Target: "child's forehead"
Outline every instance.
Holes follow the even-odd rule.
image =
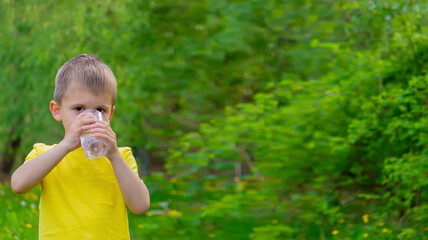
[[[112,100],[108,100],[111,102],[113,101],[114,93],[108,89],[104,89],[103,91],[96,91],[86,88],[83,86],[78,86],[74,84],[71,86],[69,86],[65,93],[64,98],[64,99],[68,99],[72,98],[76,100],[83,100],[87,97],[93,97],[102,99],[107,96]]]
[[[114,93],[113,89],[110,88],[110,86],[91,86],[89,87],[86,85],[77,81],[75,81],[68,86],[65,92],[65,96],[66,95],[70,92],[85,92],[85,94],[90,94],[97,95],[102,94],[109,93],[113,95]]]

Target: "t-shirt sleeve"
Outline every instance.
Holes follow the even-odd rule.
[[[137,166],[136,161],[132,153],[132,149],[129,147],[125,147],[121,148],[121,153],[123,157],[127,163],[130,167],[137,175],[138,177],[138,170]]]
[[[25,159],[25,163],[26,162],[40,155],[44,152],[47,151],[48,146],[42,143],[37,143],[33,145],[33,148],[30,153],[29,153]]]

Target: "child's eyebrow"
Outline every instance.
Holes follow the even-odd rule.
[[[91,107],[87,105],[84,103],[76,103],[71,105],[70,104],[71,108],[80,107],[87,108],[91,108]],[[100,105],[96,105],[92,108],[94,109],[102,108],[104,109],[108,109],[109,107],[109,105],[105,105],[104,104]]]
[[[96,108],[103,108],[108,109],[109,107],[109,105],[100,105]]]
[[[80,106],[85,106],[85,104],[81,103],[75,103],[77,104],[72,104],[71,106],[72,108],[75,107],[79,107],[77,106],[82,107]]]

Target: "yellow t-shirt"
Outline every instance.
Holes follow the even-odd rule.
[[[59,239],[64,240],[100,239],[98,240],[115,239],[130,239],[128,224],[127,208],[116,179],[110,161],[106,158],[95,161],[91,161],[84,156],[83,150],[81,147],[66,155],[61,161],[42,181],[40,185],[41,189],[39,225],[39,240]],[[134,172],[138,175],[136,163],[131,150],[129,147],[119,148],[123,157]],[[28,161],[54,147],[54,146],[37,143],[29,154],[25,160]]]

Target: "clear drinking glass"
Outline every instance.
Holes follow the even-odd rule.
[[[84,132],[80,137],[82,147],[85,155],[88,159],[93,160],[99,160],[105,157],[105,155],[107,151],[107,145],[104,140],[99,139],[92,135],[92,133],[88,132]],[[98,121],[104,121],[103,116],[101,112],[94,109],[87,109],[82,112],[82,113],[86,113],[91,115],[97,118]]]

